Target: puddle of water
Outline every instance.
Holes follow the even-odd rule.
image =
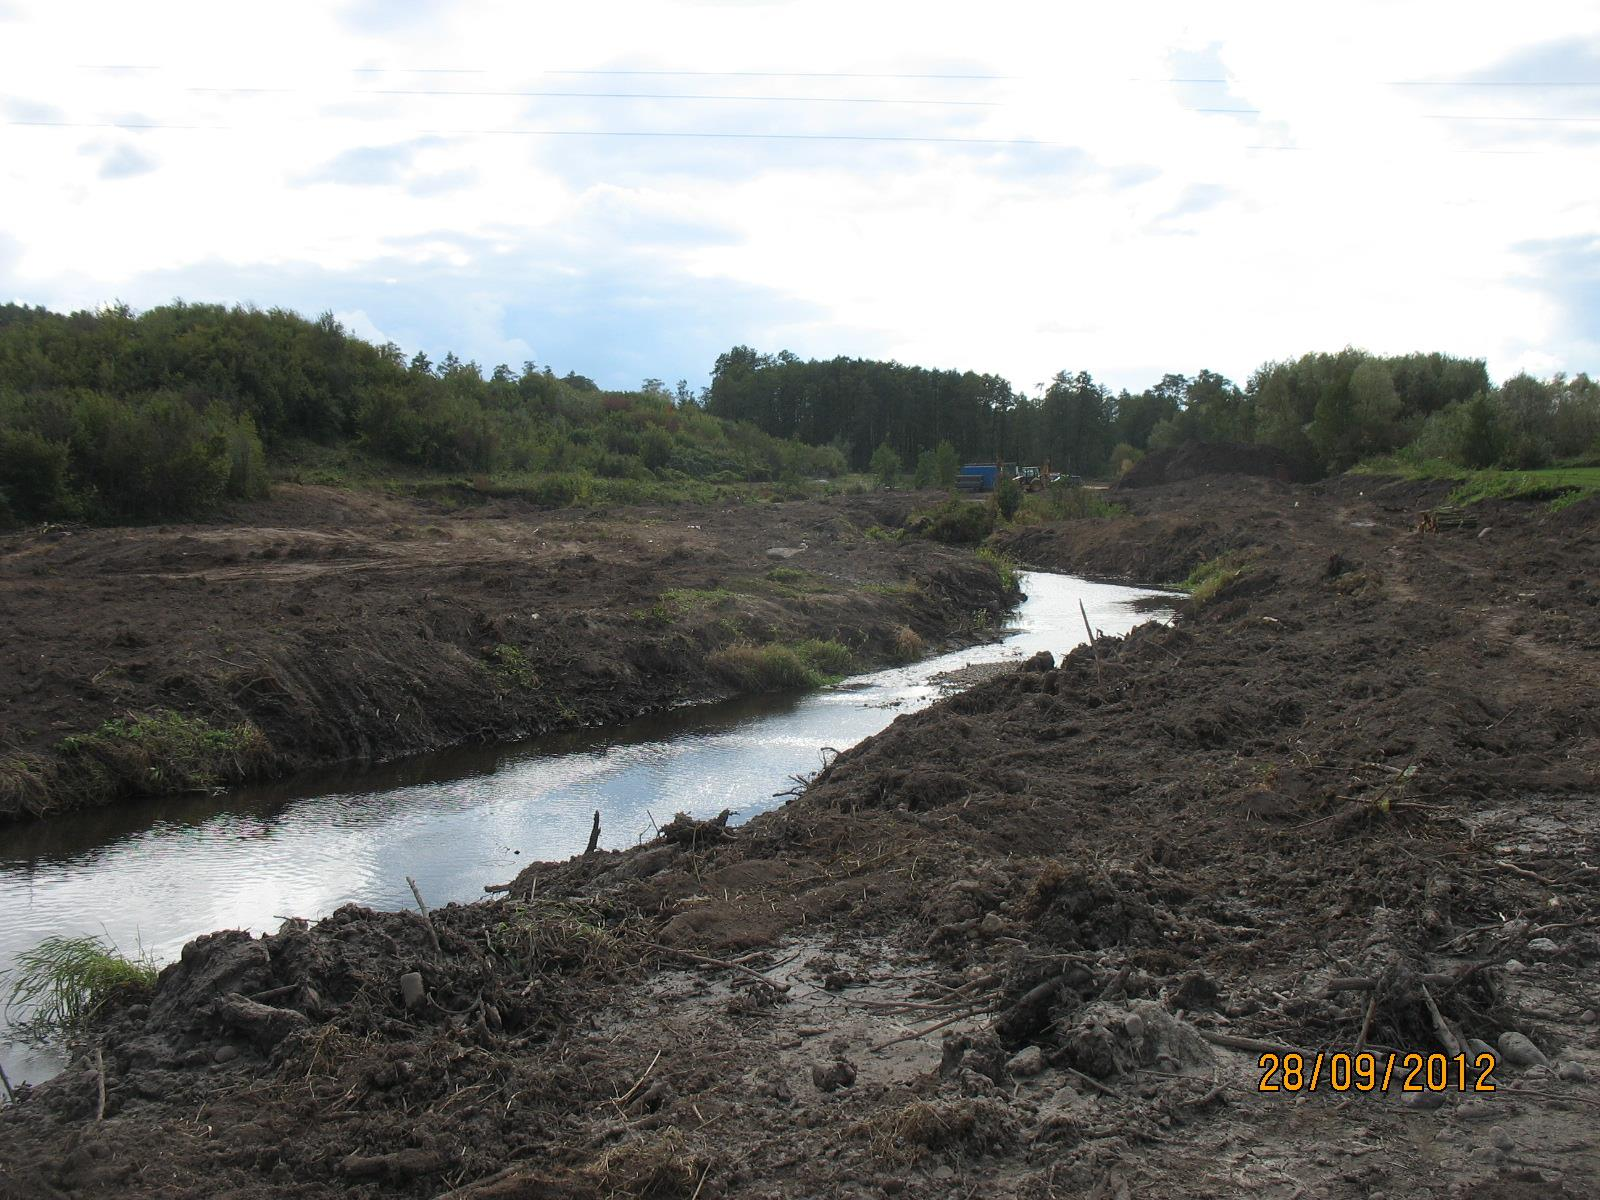
[[[1079,600],[1096,629],[1115,635],[1167,612],[1137,612],[1132,602],[1159,593],[1029,572],[1021,578],[1026,595],[1004,640],[856,678],[822,692],[752,698],[672,711],[600,731],[580,731],[509,746],[465,749],[315,780],[134,804],[7,830],[0,851],[0,972],[11,967],[17,953],[52,935],[101,934],[127,953],[174,960],[185,941],[215,929],[275,930],[287,916],[320,917],[347,902],[392,909],[413,903],[404,877],[413,876],[429,905],[482,898],[484,884],[506,882],[530,861],[565,858],[584,849],[595,809],[601,810],[603,847],[621,849],[653,836],[653,826],[680,811],[704,818],[730,807],[741,821],[783,802],[779,793],[820,766],[824,748],[845,749],[942,694],[937,675],[977,663],[1025,658],[1043,648],[1059,655],[1085,640]],[[13,1083],[46,1078],[61,1066],[57,1055],[7,1041],[0,1027],[0,1060]]]

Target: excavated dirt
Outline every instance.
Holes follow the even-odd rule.
[[[1037,566],[1169,579],[1223,548],[1238,573],[1183,617],[982,682],[836,757],[791,804],[735,830],[683,820],[656,846],[528,868],[498,900],[421,915],[350,910],[261,939],[224,933],[193,943],[149,998],[117,1009],[68,1072],[0,1115],[0,1196],[812,1197],[953,1196],[1584,1197],[1600,1189],[1600,908],[1600,714],[1593,667],[1600,642],[1600,504],[1480,506],[1478,528],[1420,535],[1414,525],[1437,492],[1354,477],[1315,488],[1216,477],[1138,491],[1131,517],[1027,531],[1011,543]],[[1437,1053],[1503,1045],[1488,1091],[1415,1092],[1335,1090],[1325,1067],[1317,1090],[1259,1092],[1262,1051]]]
[[[183,787],[226,784],[341,763],[379,761],[471,742],[508,741],[570,726],[610,724],[682,702],[719,698],[753,686],[710,657],[730,645],[830,639],[846,645],[861,668],[981,636],[1012,601],[992,567],[938,544],[868,537],[868,529],[901,525],[913,502],[903,495],[770,504],[554,512],[503,501],[464,506],[285,484],[272,499],[218,523],[115,530],[51,528],[0,539],[0,821]],[[153,733],[132,718],[159,718]]]

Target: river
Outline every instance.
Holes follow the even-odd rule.
[[[584,849],[595,809],[601,811],[603,848],[634,846],[679,810],[703,819],[729,807],[739,822],[782,803],[781,793],[821,766],[824,748],[845,749],[946,692],[938,676],[976,663],[1021,659],[1043,649],[1059,655],[1086,640],[1079,601],[1096,629],[1116,636],[1167,611],[1138,611],[1133,602],[1161,594],[1041,572],[1021,575],[1025,596],[1001,640],[862,676],[818,692],[759,697],[678,709],[609,728],[424,756],[385,766],[262,787],[136,803],[0,830],[0,971],[9,970],[17,955],[50,935],[98,934],[126,953],[170,962],[189,939],[215,929],[275,930],[286,916],[317,918],[348,902],[390,909],[413,903],[405,878],[411,875],[430,906],[482,898],[484,885],[509,881],[527,862],[563,858]],[[16,1041],[8,1023],[0,1026],[0,1062],[13,1083],[46,1078],[62,1065],[57,1053]]]

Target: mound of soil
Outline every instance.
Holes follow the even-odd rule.
[[[1063,554],[1107,524],[1130,540],[1180,519],[1247,531],[1249,556],[1233,582],[1181,617],[977,684],[838,756],[788,805],[735,829],[527,869],[500,900],[435,913],[437,949],[420,916],[352,911],[255,941],[234,934],[201,941],[165,974],[148,1006],[117,1011],[71,1070],[0,1115],[0,1195],[597,1197],[946,1196],[1592,1196],[1600,1182],[1592,1119],[1600,1100],[1600,913],[1600,711],[1592,666],[1600,646],[1600,522],[1593,508],[1486,503],[1475,531],[1419,534],[1412,492],[1371,479],[1283,493],[1264,480],[1200,481],[1144,490],[1128,519],[1066,523],[1051,534]],[[1404,1088],[1409,1055],[1463,1055],[1466,1085]],[[1335,1057],[1375,1054],[1365,1088]]]
[[[1187,480],[1209,475],[1242,475],[1267,477],[1282,483],[1306,482],[1310,477],[1301,466],[1274,447],[1253,444],[1188,442],[1176,448],[1150,453],[1119,479],[1115,486],[1117,490],[1148,487]]]
[[[0,820],[42,815],[163,790],[194,790],[344,763],[370,763],[467,743],[512,740],[570,727],[610,724],[681,703],[722,698],[735,686],[714,656],[728,647],[818,640],[840,642],[861,669],[903,658],[906,645],[938,646],[986,637],[1013,599],[993,567],[965,552],[923,541],[868,538],[863,531],[903,519],[909,502],[892,494],[768,505],[548,511],[504,500],[455,509],[438,503],[286,485],[230,522],[135,529],[48,529],[0,537],[0,664],[9,682],[0,712]]]

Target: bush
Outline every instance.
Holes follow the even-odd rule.
[[[1016,516],[1022,504],[1024,494],[1021,486],[1016,479],[1007,476],[1000,479],[994,494],[995,509],[1002,520],[1009,522]]]
[[[992,505],[970,502],[953,497],[934,508],[914,513],[906,525],[906,533],[950,544],[968,544],[980,542],[993,531],[995,511]]]
[[[1116,517],[1123,514],[1125,510],[1105,500],[1102,493],[1066,483],[1056,483],[1039,492],[1026,494],[1018,519],[1028,522]]]
[[[1143,459],[1146,452],[1126,442],[1121,442],[1114,447],[1110,455],[1109,464],[1110,473],[1114,476],[1119,476],[1125,473]]]
[[[65,444],[53,442],[32,430],[0,428],[0,480],[4,481],[3,501],[8,501],[12,516],[21,519],[40,519],[60,514],[69,505],[68,482],[69,449]]]

